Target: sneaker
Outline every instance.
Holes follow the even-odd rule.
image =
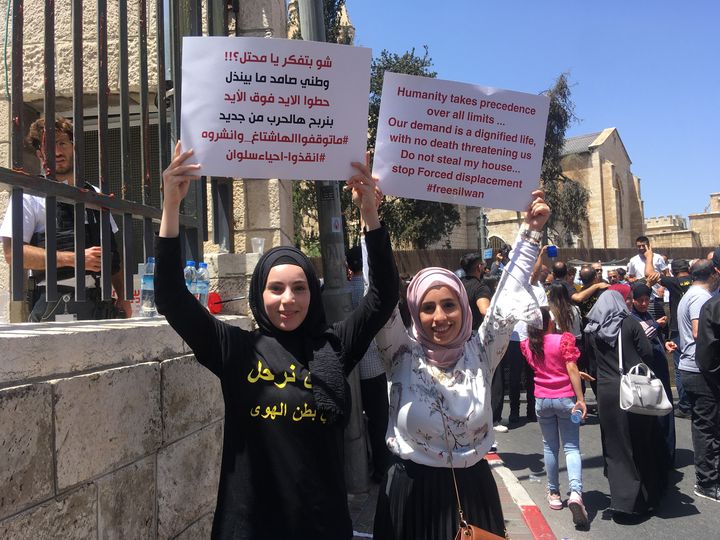
[[[719,490],[718,486],[704,487],[697,485],[694,488],[694,493],[696,496],[715,501],[720,503],[720,497]]]
[[[691,413],[683,411],[678,408],[676,408],[674,412],[674,417],[677,418],[683,419],[687,419],[691,418]]]
[[[573,491],[568,500],[568,506],[572,514],[574,524],[579,527],[588,527],[588,515],[586,510],[580,493]]]
[[[563,505],[559,491],[548,491],[547,498],[550,508],[554,510],[561,510],[563,507]]]
[[[493,443],[489,451],[489,453],[497,454],[497,443]]]
[[[499,423],[495,424],[494,424],[493,428],[495,432],[502,433],[507,433],[508,431],[508,427]]]

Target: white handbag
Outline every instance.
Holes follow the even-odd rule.
[[[631,413],[654,416],[663,416],[668,414],[672,411],[673,407],[666,394],[663,384],[646,364],[640,363],[634,366],[626,373],[623,368],[622,337],[621,332],[618,336],[618,347],[619,369],[621,376],[619,398],[621,409]]]

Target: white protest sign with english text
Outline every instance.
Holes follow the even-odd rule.
[[[529,201],[531,192],[538,187],[549,104],[548,97],[457,82],[385,72],[372,175],[380,178],[380,186],[385,194],[418,199],[482,207],[523,210]]]
[[[187,162],[202,164],[201,175],[234,177],[324,180],[344,180],[353,174],[352,161],[364,162],[367,140],[367,120],[371,49],[308,41],[241,37],[185,37],[183,41],[181,135],[183,149],[194,148],[194,156]]]

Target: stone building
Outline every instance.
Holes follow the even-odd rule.
[[[710,201],[708,206],[704,212],[689,215],[690,229],[700,235],[700,246],[717,247],[720,243],[720,192],[710,193]]]
[[[678,216],[663,216],[645,219],[646,234],[654,245],[661,247],[716,247],[720,242],[720,193],[711,193],[709,203],[703,212],[691,214],[689,216],[689,226],[684,217]]]
[[[683,247],[697,247],[701,246],[701,242],[700,235],[695,231],[687,229],[687,223],[684,217],[675,215],[662,216],[645,219],[645,234],[649,239],[652,246],[660,248]]]
[[[563,148],[561,165],[563,173],[589,190],[588,217],[581,234],[571,239],[573,247],[584,248],[623,248],[632,246],[636,237],[642,234],[644,228],[643,207],[640,191],[640,179],[632,173],[630,166],[632,162],[616,128],[607,128],[600,132],[568,138]],[[503,210],[489,210],[488,215],[490,245],[512,242],[523,217],[519,212]]]

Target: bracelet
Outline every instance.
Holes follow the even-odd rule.
[[[531,230],[526,227],[520,228],[519,234],[522,239],[527,241],[540,247],[542,240],[542,232],[540,231]]]

